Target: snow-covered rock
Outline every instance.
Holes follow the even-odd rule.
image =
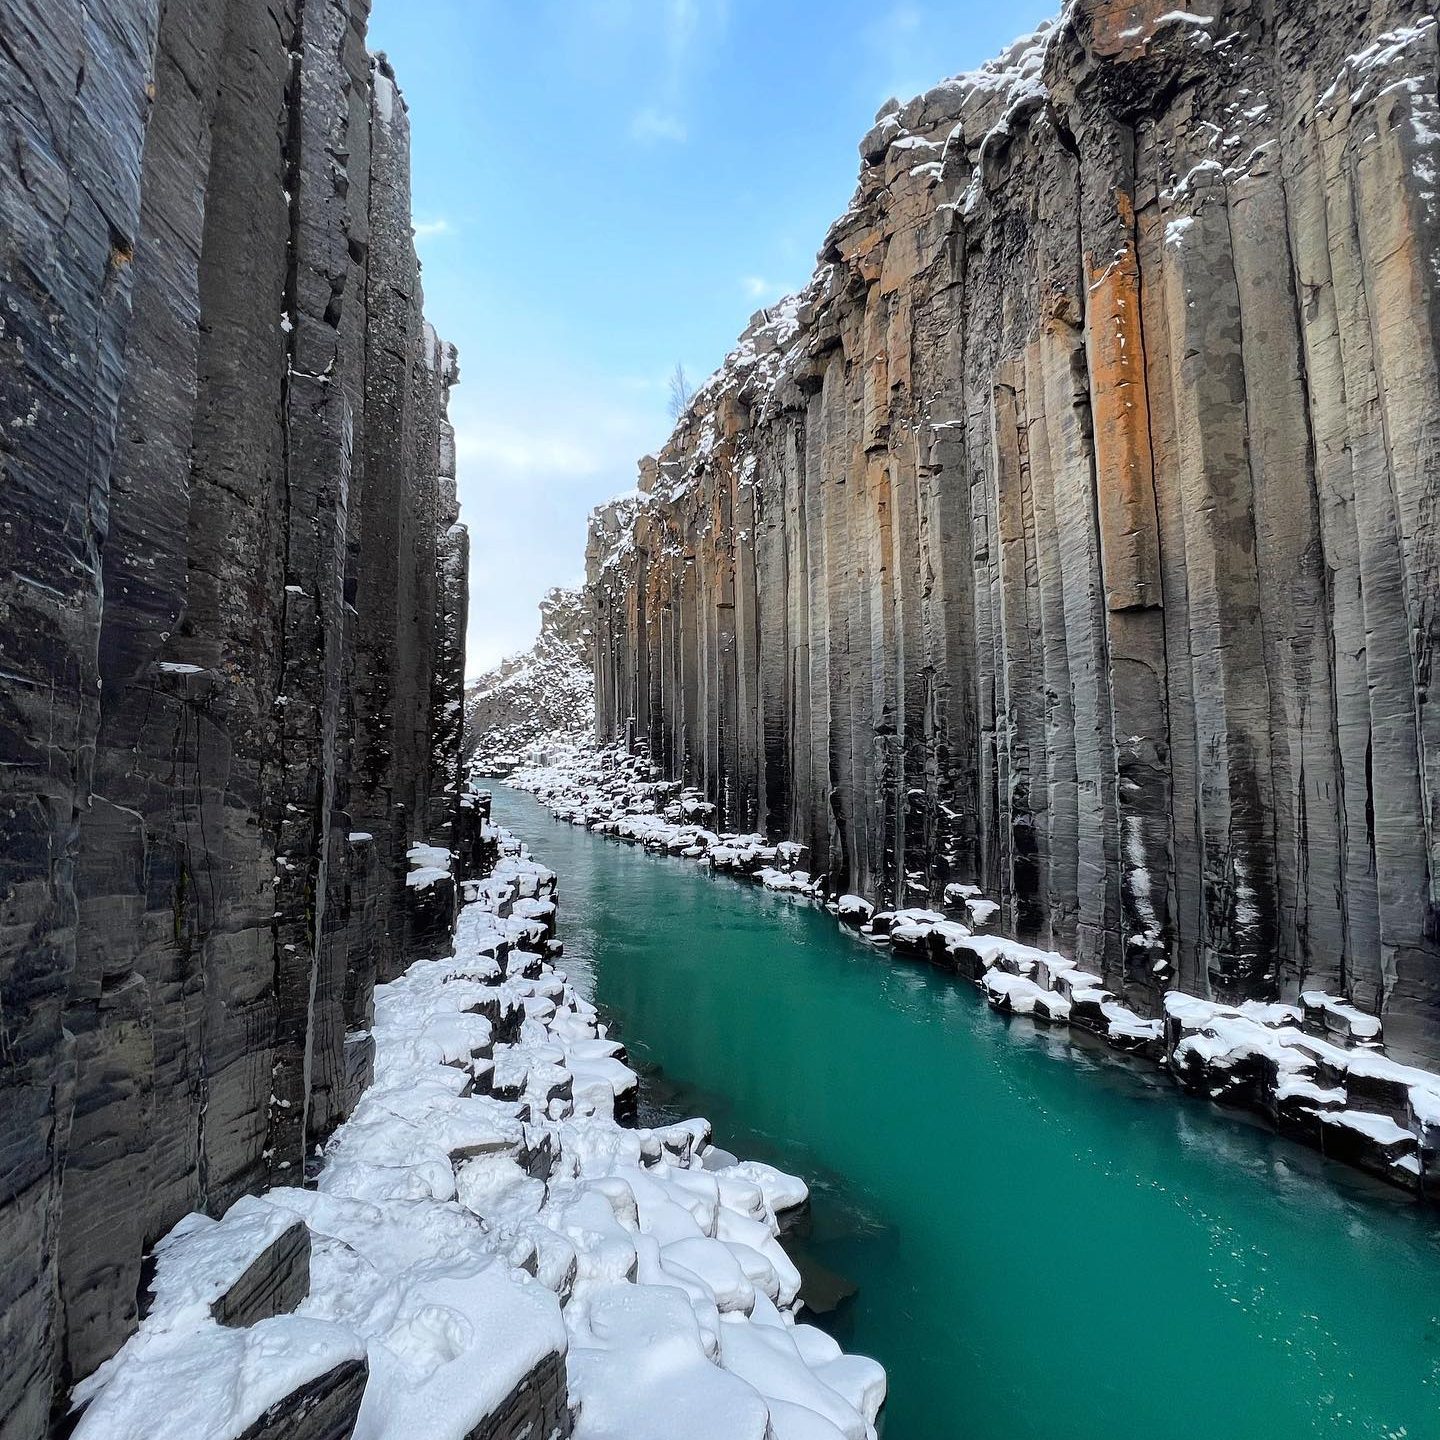
[[[317,1394],[347,1406],[355,1440],[472,1440],[501,1433],[625,1440],[684,1435],[700,1440],[772,1440],[825,1434],[871,1440],[886,1381],[878,1364],[848,1355],[801,1319],[800,1276],[778,1241],[782,1218],[807,1203],[804,1181],[717,1149],[702,1119],[645,1130],[627,1124],[638,1082],[596,1011],[533,945],[555,925],[557,878],[502,833],[500,861],[459,915],[453,956],[418,962],[375,994],[375,1081],[327,1146],[315,1190],[279,1189],[239,1201],[219,1222],[192,1215],[158,1246],[154,1305],[132,1341],[77,1390],[77,1440],[233,1440],[275,1406],[305,1407]],[[292,1312],[230,1327],[216,1319],[217,1304],[249,1267],[299,1229],[310,1242],[309,1284],[288,1297]]]
[[[593,721],[594,693],[589,637],[582,594],[575,589],[551,589],[540,603],[540,630],[531,648],[508,658],[465,688],[466,752],[481,773],[504,774],[515,765],[516,753],[545,736],[572,737],[587,732]]]

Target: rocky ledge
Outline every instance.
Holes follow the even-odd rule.
[[[473,774],[496,776],[509,772],[521,752],[548,734],[572,739],[590,732],[594,718],[593,641],[583,596],[578,590],[558,588],[548,591],[540,604],[540,628],[530,649],[510,657],[465,688],[465,753]]]
[[[975,982],[995,1011],[1087,1032],[1115,1050],[1158,1062],[1187,1092],[1260,1114],[1280,1133],[1368,1171],[1430,1203],[1440,1203],[1440,1073],[1402,1064],[1386,1055],[1381,1023],[1332,993],[1303,991],[1296,1004],[1249,1002],[1231,1005],[1170,990],[1163,996],[1161,1018],[1141,1016],[1076,960],[992,933],[1002,907],[971,884],[951,884],[935,907],[880,909],[860,894],[837,894],[803,867],[804,846],[708,828],[716,807],[698,792],[657,777],[653,765],[622,750],[553,742],[542,764],[536,756],[513,771],[508,783],[537,795],[559,818],[626,842],[694,861],[772,890],[825,904],[840,924],[874,945]]]
[[[190,1215],[158,1245],[149,1312],[129,1344],[78,1389],[74,1440],[242,1440],[262,1435],[297,1440],[522,1440],[873,1440],[885,1379],[875,1362],[843,1354],[829,1337],[798,1320],[800,1277],[777,1241],[781,1218],[808,1198],[802,1181],[718,1150],[703,1119],[648,1130],[633,1125],[636,1077],[595,1011],[547,956],[558,952],[556,877],[502,835],[498,862],[486,880],[468,884],[451,957],[420,961],[375,993],[376,1080],[328,1144],[314,1189],[283,1188],[240,1200],[218,1221]],[[260,1308],[236,1295],[275,1297]]]

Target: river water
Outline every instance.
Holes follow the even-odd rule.
[[[816,1318],[846,1346],[876,1356],[890,1373],[884,1440],[1278,1440],[1314,1436],[1440,1437],[1440,1221],[1397,1194],[1215,1107],[1182,1097],[1154,1070],[1025,1021],[997,1018],[973,987],[868,947],[815,907],[558,823],[531,797],[495,786],[495,816],[560,875],[562,966],[604,1011],[645,1077],[645,1104],[666,1116],[705,1114],[723,1146],[807,1177],[814,1213],[794,1246],[808,1289],[828,1311]]]

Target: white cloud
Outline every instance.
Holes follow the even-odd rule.
[[[644,143],[666,142],[683,143],[687,137],[686,125],[673,115],[665,113],[652,105],[638,112],[632,119],[630,129],[631,137]]]
[[[751,275],[741,277],[740,285],[747,297],[753,300],[758,300],[770,295],[778,295],[782,288],[759,276]]]
[[[564,371],[540,375],[495,363],[478,363],[453,396],[462,517],[472,534],[471,597],[467,672],[473,676],[484,672],[506,655],[527,648],[536,634],[538,602],[550,586],[582,582],[587,515],[597,504],[634,486],[638,457],[657,447],[669,431],[660,384],[638,388],[621,378]]]
[[[456,458],[463,463],[472,463],[480,474],[502,472],[511,476],[542,474],[551,477],[582,477],[596,474],[601,465],[593,448],[581,437],[546,432],[542,429],[512,426],[499,417],[492,415],[479,419],[471,419],[456,428]]]
[[[647,7],[643,12],[648,19],[659,11],[660,23],[658,68],[661,76],[653,94],[630,121],[631,138],[650,145],[659,142],[684,143],[689,133],[684,117],[692,72],[701,41],[712,44],[724,29],[728,19],[728,0],[665,0],[657,7]]]
[[[417,240],[422,240],[453,233],[453,228],[448,220],[443,217],[438,217],[432,220],[416,221],[413,225],[413,230]]]

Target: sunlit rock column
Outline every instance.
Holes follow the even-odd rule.
[[[1343,993],[1376,1014],[1401,1052],[1440,1060],[1434,707],[1428,690],[1440,584],[1432,535],[1440,435],[1436,313],[1440,278],[1436,16],[1420,2],[1174,5],[1165,0],[1076,0],[1061,19],[981,70],[884,109],[861,145],[860,184],[804,292],[757,315],[651,466],[649,493],[598,512],[588,552],[599,734],[646,747],[664,772],[708,792],[723,823],[798,839],[830,886],[893,902],[937,901],[950,880],[977,884],[997,899],[1009,932],[1074,956],[1143,1012],[1170,986],[1225,999],[1296,997],[1305,986]]]

